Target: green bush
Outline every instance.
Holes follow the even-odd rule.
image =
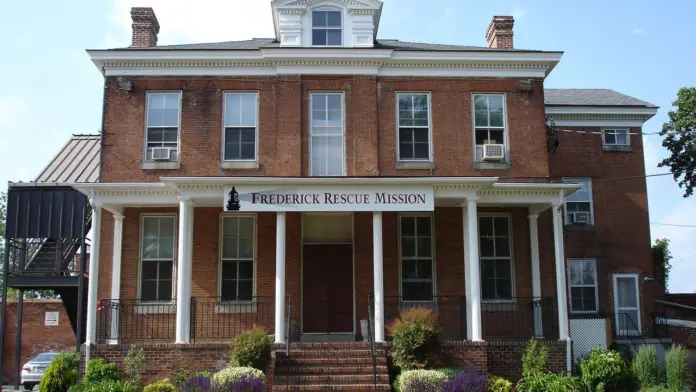
[[[408,370],[401,373],[397,379],[395,385],[398,392],[426,391],[439,392],[444,392],[448,379],[447,375],[441,371],[435,370]]]
[[[271,358],[272,345],[274,340],[273,335],[268,335],[260,326],[254,326],[253,330],[241,334],[235,337],[231,344],[231,364],[235,366],[244,367],[252,367],[261,371],[265,371]]]
[[[641,392],[670,392],[670,391],[667,387],[661,385],[650,387],[646,389],[641,389]]]
[[[632,370],[640,388],[643,390],[647,390],[651,388],[662,384],[661,370],[657,360],[656,351],[653,345],[640,345],[637,355],[632,364]]]
[[[69,392],[137,392],[138,390],[136,386],[130,382],[123,383],[118,381],[110,380],[103,380],[98,382],[86,383],[76,385],[70,388]]]
[[[548,348],[543,345],[539,345],[535,339],[530,339],[528,342],[522,357],[522,374],[524,378],[525,375],[543,371],[548,357]]]
[[[167,379],[163,379],[153,383],[147,386],[143,389],[143,392],[177,392],[177,391],[173,384]]]
[[[580,379],[589,392],[603,392],[606,390],[624,386],[623,390],[630,381],[630,374],[625,362],[618,352],[610,350],[592,349],[587,357],[581,361],[579,365]]]
[[[97,383],[103,381],[119,381],[119,375],[118,366],[112,363],[108,363],[103,359],[93,359],[88,362],[87,371],[83,378],[83,383],[86,384]]]
[[[691,391],[692,382],[692,375],[688,367],[687,354],[684,348],[678,344],[670,348],[666,354],[665,361],[665,367],[667,386],[670,391],[678,392]]]
[[[427,365],[427,357],[436,350],[438,346],[439,330],[437,326],[437,314],[431,310],[419,307],[415,307],[400,313],[397,319],[388,326],[388,332],[393,338],[392,356],[394,364],[403,370],[410,369],[421,368]]]
[[[540,345],[532,338],[528,343],[522,358],[522,377],[517,384],[517,390],[527,392],[584,392],[583,384],[575,377],[552,373],[544,371],[548,355],[548,347]]]
[[[252,367],[229,367],[214,374],[213,379],[214,383],[218,385],[226,385],[235,383],[240,381],[243,379],[249,379],[256,378],[266,381],[264,373],[260,370]]]
[[[144,367],[146,363],[145,353],[143,349],[139,348],[135,345],[132,344],[124,360],[124,372],[127,379],[130,384],[137,386],[138,390],[142,385],[142,378],[144,371]]]
[[[488,392],[514,392],[513,384],[509,381],[501,377],[495,376],[489,376],[488,381]]]
[[[79,361],[78,353],[61,353],[50,364],[39,385],[39,392],[65,392],[69,390],[69,388],[77,383],[77,368]]]

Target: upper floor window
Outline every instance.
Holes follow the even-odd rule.
[[[626,146],[630,145],[629,137],[629,133],[627,129],[603,129],[603,141],[605,146]]]
[[[401,268],[401,293],[403,301],[432,301],[434,293],[433,260],[432,217],[428,215],[419,215],[415,216],[400,216],[400,232],[401,240],[400,244]]]
[[[181,92],[147,92],[147,112],[145,141],[146,151],[146,161],[178,161],[181,99]]]
[[[221,274],[220,293],[222,301],[249,301],[253,299],[254,281],[255,239],[255,217],[251,215],[227,215],[222,217],[221,254]]]
[[[341,11],[327,10],[318,10],[312,12],[312,46],[342,46],[342,15]]]
[[[567,196],[565,199],[565,204],[566,224],[594,224],[592,192],[592,181],[588,178],[564,178],[563,183],[573,183],[580,184],[581,188]]]
[[[173,276],[175,245],[175,228],[176,220],[174,215],[164,216],[143,216],[141,239],[142,246],[141,259],[141,301],[170,301],[173,297]]]
[[[510,230],[510,219],[506,216],[479,216],[479,238],[481,274],[482,300],[510,300],[513,295],[513,272]]]
[[[400,161],[417,160],[431,160],[430,137],[430,95],[426,93],[397,93],[398,107],[398,156]]]
[[[254,92],[235,93],[225,93],[224,118],[223,153],[225,161],[255,161],[257,153],[258,127],[258,94]]]
[[[568,259],[569,276],[570,306],[571,312],[577,313],[590,312],[598,312],[597,281],[596,261],[593,259]]]
[[[475,161],[491,160],[496,161],[506,160],[506,137],[505,133],[506,127],[506,115],[503,94],[474,94],[473,98],[474,102],[474,120],[475,154]]]
[[[311,93],[310,97],[311,105],[310,152],[310,176],[343,176],[345,171],[344,166],[344,130],[343,93]]]

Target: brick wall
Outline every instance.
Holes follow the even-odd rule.
[[[63,305],[60,300],[25,300],[23,306],[23,315],[21,349],[20,367],[38,354],[45,352],[58,352],[66,350],[74,350],[76,342],[74,333],[71,326]],[[15,377],[17,314],[17,302],[7,302],[7,311],[6,328],[4,337],[3,368],[3,381],[13,382]],[[59,312],[59,326],[45,326],[45,312]]]

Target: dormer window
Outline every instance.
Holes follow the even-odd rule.
[[[342,46],[342,12],[337,10],[316,10],[312,12],[312,46]]]

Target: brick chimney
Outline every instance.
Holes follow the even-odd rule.
[[[486,37],[488,42],[489,48],[506,49],[513,49],[513,34],[514,18],[511,16],[494,16],[489,25],[487,30]]]
[[[131,7],[132,27],[132,42],[131,47],[152,47],[157,46],[158,39],[157,34],[159,33],[160,27],[154,11],[151,7]]]

